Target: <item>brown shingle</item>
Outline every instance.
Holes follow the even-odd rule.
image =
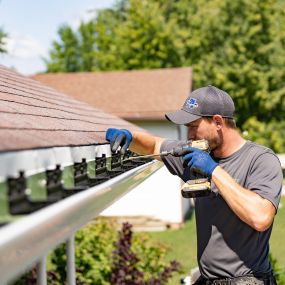
[[[6,151],[48,147],[63,146],[74,146],[106,143],[105,138],[105,132],[107,128],[112,127],[126,128],[134,130],[139,128],[117,117],[90,106],[42,84],[34,80],[27,78],[0,65],[0,151]]]
[[[180,108],[191,89],[191,68],[174,68],[170,69],[145,70],[137,71],[105,72],[81,73],[49,74],[43,74],[35,75],[33,78],[64,92],[80,100],[84,101],[105,111],[128,120],[135,119],[156,119],[160,120],[164,119],[164,114]]]

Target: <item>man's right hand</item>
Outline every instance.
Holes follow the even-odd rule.
[[[111,149],[113,152],[117,151],[119,147],[121,147],[120,151],[122,155],[123,154],[125,153],[131,142],[133,137],[132,136],[131,132],[126,129],[123,129],[109,128],[106,133],[106,137],[105,135],[106,140],[110,142]]]

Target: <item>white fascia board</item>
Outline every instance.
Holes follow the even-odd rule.
[[[0,182],[6,180],[7,177],[18,177],[20,171],[24,171],[26,176],[30,176],[48,170],[54,169],[58,165],[60,165],[62,169],[66,166],[71,165],[77,162],[81,162],[85,158],[87,162],[90,161],[95,160],[95,157],[102,157],[103,153],[107,157],[111,157],[110,144],[104,145],[79,146],[75,147],[58,147],[43,149],[39,149],[18,151],[1,153],[0,156]]]
[[[72,164],[73,164],[73,160],[71,152],[71,148],[69,147],[54,147],[53,150],[55,158],[55,160],[56,164],[61,166],[62,167],[68,166]]]
[[[71,155],[74,163],[78,163],[82,162],[82,159],[86,159],[87,162],[95,160],[95,147],[93,144],[92,146],[88,146],[74,147],[70,148],[71,152]]]
[[[110,145],[108,144],[104,145],[97,145],[95,148],[96,157],[102,157],[103,153],[104,155],[105,153],[106,157],[111,157],[111,152]]]

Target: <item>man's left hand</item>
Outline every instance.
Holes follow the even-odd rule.
[[[207,175],[210,178],[214,170],[218,165],[212,158],[209,154],[199,149],[193,147],[189,147],[186,151],[190,151],[188,153],[183,156],[183,163],[184,167],[188,166],[189,168],[193,168],[198,171],[202,173]]]

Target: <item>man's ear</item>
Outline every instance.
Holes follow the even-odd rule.
[[[215,115],[211,118],[213,118],[213,122],[216,124],[217,128],[217,130],[219,130],[223,127],[224,123],[222,116],[218,115]]]

